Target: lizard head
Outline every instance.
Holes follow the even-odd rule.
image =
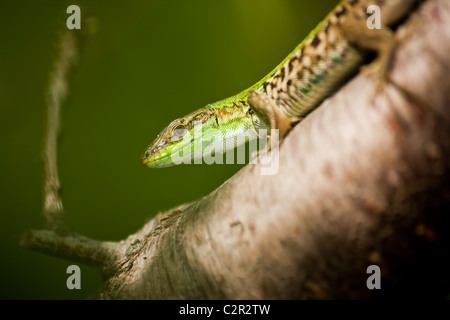
[[[198,151],[199,147],[204,147],[214,141],[220,130],[213,108],[206,107],[181,118],[172,121],[156,138],[146,149],[141,158],[142,163],[148,167],[154,168],[171,166],[182,163],[190,163],[194,159],[202,157],[202,153]]]
[[[257,138],[256,128],[269,128],[255,113],[251,111],[246,101],[234,98],[217,102],[171,122],[146,149],[141,158],[142,163],[148,167],[153,168],[169,167],[180,163],[202,163],[196,161],[202,159],[209,163],[207,159],[219,160],[216,155],[220,157],[223,153],[242,145],[251,140]]]
[[[215,155],[220,156],[224,153],[241,145],[248,141],[257,137],[254,125],[255,119],[259,121],[257,116],[245,109],[246,105],[240,104],[234,100],[232,101],[220,102],[206,107],[181,118],[175,120],[168,125],[146,149],[141,158],[142,163],[148,167],[154,168],[167,167],[183,163],[202,163],[196,161],[203,159],[208,163],[207,158],[216,160]]]

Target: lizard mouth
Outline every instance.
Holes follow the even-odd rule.
[[[165,163],[170,161],[170,156],[171,152],[167,148],[167,142],[158,136],[154,142],[148,146],[144,153],[142,154],[141,159],[142,164],[148,167],[154,168],[159,167],[164,167],[170,165]],[[171,149],[173,148],[168,148]]]
[[[143,156],[141,159],[142,164],[150,168],[168,167],[172,165],[172,162],[169,154],[161,154],[163,155],[158,155],[153,157],[149,157],[147,158]]]
[[[170,157],[171,153],[168,151],[161,151],[161,147],[156,149],[152,149],[150,146],[143,154],[141,157],[141,160],[142,164],[146,166],[151,168],[162,167],[170,166],[171,161]]]
[[[175,165],[178,159],[184,159],[184,157],[179,154],[184,154],[189,151],[184,149],[190,145],[181,141],[174,143],[161,142],[160,140],[157,140],[146,149],[146,151],[142,154],[141,159],[142,164],[148,167],[153,168],[158,168],[167,167]],[[188,149],[190,150],[190,146]]]

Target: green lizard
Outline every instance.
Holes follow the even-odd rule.
[[[375,51],[380,64],[381,73],[384,77],[395,42],[389,28],[399,22],[410,11],[416,0],[344,0],[271,72],[254,85],[234,96],[209,105],[172,122],[161,132],[153,143],[146,149],[141,159],[143,164],[149,167],[166,167],[174,165],[174,154],[180,159],[188,162],[202,158],[202,153],[191,152],[198,148],[213,147],[223,153],[246,142],[243,136],[255,140],[258,136],[258,129],[279,129],[279,137],[283,138],[294,124],[300,121],[323,101],[339,88],[350,77],[355,74],[363,63],[367,52]],[[380,8],[382,28],[378,29],[367,28],[368,8],[372,5],[376,5]]]

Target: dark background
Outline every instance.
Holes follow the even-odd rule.
[[[95,268],[80,265],[82,274],[81,290],[67,290],[66,285],[66,269],[73,262],[25,250],[18,246],[19,235],[28,228],[43,228],[41,215],[43,178],[41,156],[46,106],[45,93],[52,64],[57,54],[57,31],[66,28],[66,8],[72,4],[80,5],[82,17],[95,16],[99,31],[86,43],[77,68],[72,72],[70,94],[62,115],[63,130],[59,150],[59,167],[63,190],[63,201],[70,225],[79,233],[100,240],[121,240],[141,227],[145,221],[160,211],[201,198],[216,188],[243,166],[237,165],[187,165],[161,169],[148,169],[141,165],[140,156],[146,147],[169,122],[208,104],[235,94],[255,83],[279,63],[325,16],[338,1],[258,0],[120,1],[18,1],[0,3],[0,145],[1,190],[0,251],[0,299],[83,299],[102,288],[102,278]]]

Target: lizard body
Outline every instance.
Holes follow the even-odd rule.
[[[387,63],[392,49],[393,37],[388,28],[398,22],[409,12],[416,1],[412,0],[344,0],[273,70],[257,83],[236,95],[209,105],[174,121],[161,132],[153,143],[146,149],[141,159],[144,165],[151,167],[165,167],[174,165],[173,155],[191,160],[192,152],[199,147],[214,147],[221,152],[225,152],[246,142],[242,137],[253,139],[258,137],[257,129],[279,128],[282,138],[293,124],[297,123],[340,87],[351,76],[355,74],[364,62],[367,51],[377,51],[380,59]],[[366,26],[367,8],[371,5],[378,5],[381,11],[383,29],[370,29]],[[194,160],[202,157],[201,153],[194,155]]]

